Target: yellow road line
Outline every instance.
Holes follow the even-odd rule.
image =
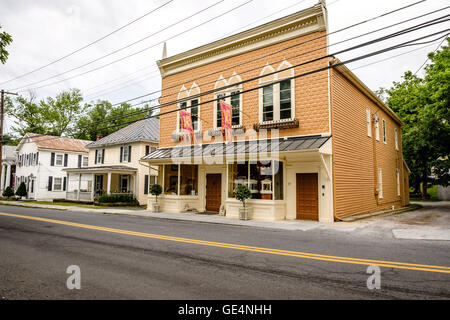
[[[103,227],[83,224],[73,222],[22,215],[6,213],[0,213],[0,216],[5,216],[24,219],[51,223],[87,229],[114,233],[162,240],[209,246],[225,248],[246,251],[272,254],[277,255],[297,257],[301,258],[360,265],[375,265],[383,267],[422,271],[444,273],[450,274],[450,267],[399,262],[378,260],[352,258],[293,251],[243,245],[208,241],[170,236],[146,233],[127,230]]]

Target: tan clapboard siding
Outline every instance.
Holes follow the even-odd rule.
[[[332,88],[332,124],[333,146],[333,164],[335,207],[335,216],[339,218],[389,208],[394,205],[398,207],[409,201],[401,200],[405,189],[401,186],[401,197],[397,196],[396,168],[400,169],[401,175],[401,185],[403,185],[404,173],[401,147],[400,126],[371,100],[358,89],[337,70],[331,70]],[[380,120],[380,141],[376,141],[376,158],[377,164],[374,169],[373,140],[376,134],[372,134],[372,138],[367,136],[366,118],[366,107],[371,109],[372,114],[377,112]],[[374,190],[378,182],[373,171],[382,168],[383,182],[383,199],[377,200]],[[387,145],[383,143],[382,119],[386,120]],[[399,151],[395,151],[394,128],[399,131]]]

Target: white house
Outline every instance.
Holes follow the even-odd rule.
[[[2,170],[0,180],[0,192],[1,194],[6,187],[10,186],[14,189],[15,176],[16,166],[16,155],[15,157],[16,146],[12,146],[4,145],[2,152]]]
[[[139,160],[157,149],[159,140],[159,119],[151,118],[136,122],[105,137],[98,137],[97,141],[91,143],[85,146],[89,151],[89,160],[88,165],[81,167],[73,167],[65,168],[63,176],[67,176],[67,191],[65,195],[67,200],[91,202],[97,197],[104,194],[132,194],[142,206],[148,202],[149,187],[157,182],[157,169],[150,170],[147,164]]]
[[[15,187],[16,191],[21,182],[25,182],[28,192],[27,199],[43,200],[65,199],[67,181],[66,172],[62,169],[88,166],[88,157],[89,151],[85,147],[90,141],[28,133],[21,141],[17,147],[16,152],[16,158],[17,164],[15,182]]]

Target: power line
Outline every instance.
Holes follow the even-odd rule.
[[[441,19],[450,15],[447,15],[442,17],[401,30],[392,34],[351,47],[343,50],[304,62],[267,74],[262,75],[255,77],[230,85],[219,88],[216,88],[191,97],[189,98],[194,99],[233,87],[242,85],[242,84],[254,81],[259,79],[265,77],[281,72],[291,69],[306,65],[311,63],[319,61],[325,58],[334,56],[339,54],[357,49],[382,41],[386,40],[411,32],[427,27],[440,23],[448,21],[450,19],[444,20]],[[140,111],[130,113],[125,116],[127,117],[144,113],[152,110],[159,109],[173,105],[178,103],[182,100],[177,100],[169,102]],[[102,121],[104,122],[111,121],[118,118],[110,118]],[[197,104],[199,105],[206,104],[204,102]],[[123,118],[124,116],[119,117]]]
[[[364,59],[387,52],[404,47],[413,45],[417,45],[421,43],[414,44],[414,42],[445,32],[450,30],[450,29],[446,29],[448,30],[441,31],[412,40],[393,46],[350,59],[336,64],[330,65],[326,67],[321,68],[312,70],[295,76],[290,77],[277,81],[270,83],[272,84],[287,80],[291,80],[321,72],[360,60]],[[164,112],[156,115],[145,117],[141,119],[137,120],[101,128],[98,130],[104,130],[121,126],[129,125],[130,124],[147,119],[157,117],[175,112],[182,110],[189,109],[189,107],[184,107]],[[261,89],[268,85],[264,85],[249,89],[238,93],[241,94]],[[214,102],[220,100],[217,98],[212,100],[201,103],[198,105]],[[42,139],[38,141],[43,141],[60,138],[58,137],[52,137],[50,138]],[[368,66],[375,63],[370,63],[366,65],[358,67],[357,69]],[[443,36],[439,37],[438,39],[447,37],[450,33],[448,33]],[[396,57],[407,53],[404,53],[388,58],[391,59]],[[233,96],[231,93],[230,95],[220,98],[221,99]],[[434,40],[428,41],[428,43],[437,41],[435,38]],[[384,59],[377,62],[386,61],[388,59]],[[38,136],[47,136],[45,135],[35,135]],[[327,76],[323,78],[328,78],[328,74]],[[414,49],[409,52],[415,51]],[[281,70],[277,72],[283,72]]]
[[[221,70],[212,72],[190,80],[190,81],[194,81],[227,71],[243,65],[247,64],[266,58],[297,46],[303,45],[330,35],[338,33],[360,25],[377,19],[399,11],[420,3],[427,0],[421,0],[421,1],[405,6],[366,20],[360,22],[323,35],[310,39],[276,51],[272,53],[248,60],[233,66],[222,69]],[[390,26],[391,27],[423,17],[446,9],[450,8],[448,5],[447,7],[436,10],[401,22]],[[114,104],[113,106],[143,98],[147,96],[161,92],[163,90],[157,90],[144,95],[143,95],[130,99]],[[166,88],[164,89],[167,90],[179,87],[185,83],[180,82]],[[383,29],[383,28],[373,31],[376,32]]]
[[[414,74],[414,75],[418,75],[417,74],[425,65],[427,63],[429,59],[429,57],[427,57],[427,59],[425,61],[420,67]],[[438,49],[439,49],[446,39],[447,38],[444,38],[434,51],[434,53],[436,53]]]
[[[295,58],[312,52],[326,48],[326,47],[338,44],[361,37],[365,35],[386,29],[391,27],[417,18],[417,17],[410,19],[385,27],[372,31],[366,33],[358,36],[352,37],[330,45],[320,48],[299,54],[288,58],[289,59]],[[388,39],[405,33],[414,31],[430,23],[438,21],[439,23],[446,21],[439,21],[441,19],[450,16],[448,15],[423,23],[417,25],[412,27],[407,28],[392,34],[385,38]],[[152,102],[160,98],[160,97],[155,99],[147,100],[140,102],[131,106],[136,106],[145,103]],[[244,74],[251,71],[258,70],[263,67],[261,66],[255,68],[241,72],[239,74]],[[130,113],[129,116],[130,116],[147,112],[146,109],[144,110]],[[370,41],[364,45],[370,44],[372,42],[381,41],[384,37],[374,40]],[[350,50],[348,49],[342,51],[334,53],[336,55],[344,52]],[[215,89],[213,92],[223,90],[224,87]],[[212,82],[202,84],[199,86],[203,86],[207,84],[217,82],[212,80]],[[166,97],[177,94],[178,93],[169,94],[161,97]],[[211,91],[198,95],[201,96],[211,93]],[[357,49],[359,47],[355,47],[351,50]],[[132,100],[129,100],[121,103],[125,103]],[[109,121],[105,118],[104,122]],[[253,81],[259,77],[252,79]],[[285,59],[278,61],[281,62]],[[157,107],[151,107],[156,109]],[[284,71],[281,70],[277,72]],[[195,98],[194,96],[190,98]],[[115,120],[114,119],[109,119],[110,120]],[[170,87],[165,90],[170,88]]]
[[[124,25],[118,28],[96,40],[76,50],[71,52],[70,53],[47,64],[28,72],[11,79],[4,82],[0,83],[2,85],[21,78],[36,72],[56,63],[73,55],[99,42],[112,35],[134,23],[151,14],[164,7],[175,0],[169,0],[163,4],[139,17]]]
[[[67,78],[62,80],[39,86],[31,89],[32,90],[36,90],[45,87],[54,85],[68,80],[73,79],[92,72],[102,69],[106,67],[134,56],[155,47],[179,36],[189,32],[214,20],[220,18],[229,13],[240,8],[245,5],[253,1],[254,0],[250,0],[222,13],[221,14],[202,23],[178,33],[175,35],[157,43],[133,53],[93,69],[84,72]],[[64,74],[75,70],[85,66],[101,59],[116,52],[113,52],[83,65],[57,75],[23,86],[14,89],[16,90],[23,91],[22,89],[51,79]],[[209,7],[195,13],[197,14],[209,8]],[[158,31],[159,32],[165,31],[168,28],[165,28]],[[186,21],[184,19],[178,22]],[[124,48],[120,48],[117,52]],[[225,1],[224,0],[220,0],[219,2]],[[215,3],[215,5],[219,3]]]

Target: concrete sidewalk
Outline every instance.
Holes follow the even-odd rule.
[[[220,224],[232,226],[266,228],[271,229],[295,231],[326,230],[347,233],[353,236],[367,236],[379,238],[414,240],[431,240],[450,241],[450,202],[428,203],[420,203],[424,207],[418,210],[382,216],[374,216],[364,219],[348,222],[325,223],[314,221],[299,220],[267,221],[241,220],[229,218],[222,216],[197,213],[154,213],[144,210],[120,209],[111,208],[97,209],[74,206],[48,205],[22,202],[0,201],[0,205],[8,205],[47,209],[106,214],[115,214],[181,221],[188,221],[202,223]]]

